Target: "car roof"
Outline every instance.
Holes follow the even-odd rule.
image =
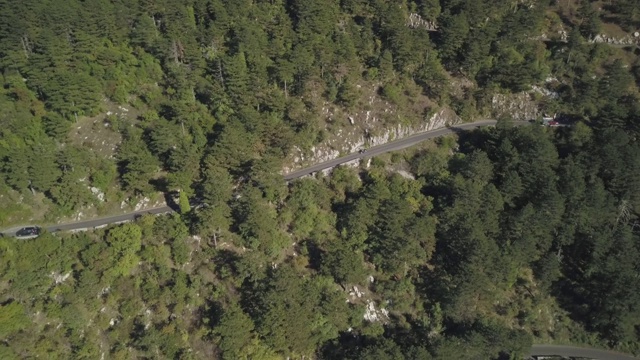
[[[17,233],[28,232],[40,231],[40,228],[35,226],[31,226],[27,227],[24,227],[18,230]]]

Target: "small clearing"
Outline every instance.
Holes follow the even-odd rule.
[[[73,125],[69,135],[71,142],[91,150],[96,154],[105,158],[113,158],[120,143],[122,138],[117,129],[112,129],[113,125],[107,119],[110,115],[121,121],[136,121],[141,112],[128,105],[118,105],[105,99],[105,106],[106,112],[93,117],[80,117],[78,121]]]

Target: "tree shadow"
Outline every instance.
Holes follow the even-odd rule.
[[[166,192],[165,194],[164,192],[165,203],[166,203],[168,207],[175,211],[179,211],[180,207],[178,201],[176,200],[178,197],[178,193],[176,192]]]
[[[216,327],[220,322],[222,316],[224,312],[224,308],[222,304],[218,301],[205,300],[206,305],[202,315],[202,319],[208,319],[208,324],[210,328]]]
[[[165,176],[160,178],[154,179],[149,180],[149,184],[152,185],[155,191],[166,193],[169,192],[169,185],[168,181]]]
[[[475,129],[470,131],[467,129],[460,128],[455,126],[452,126],[448,128],[458,136],[459,152],[466,154],[470,153],[475,150],[484,148],[483,144],[485,144],[489,137],[487,132],[482,128]]]
[[[315,241],[306,241],[304,245],[307,251],[309,260],[309,267],[316,270],[320,270],[322,263],[322,259],[324,252],[318,245]]]
[[[240,271],[238,268],[237,264],[240,260],[241,256],[235,252],[227,249],[217,249],[217,253],[212,260],[214,264],[215,271],[224,278],[231,276],[232,277],[236,277],[240,276]]]
[[[162,178],[153,179],[149,180],[149,184],[153,187],[154,191],[163,193],[164,198],[166,205],[170,207],[172,210],[177,211],[180,209],[178,201],[179,197],[179,192],[174,190],[170,189],[169,183],[166,177],[160,177]]]

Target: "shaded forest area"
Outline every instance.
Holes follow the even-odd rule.
[[[602,20],[615,21],[630,30],[639,25],[636,1],[618,1],[598,12],[600,5],[587,2],[535,3],[500,1],[421,1],[401,3],[380,0],[310,1],[126,1],[93,0],[89,1],[7,1],[0,3],[0,64],[3,86],[1,90],[0,193],[7,202],[0,212],[0,224],[28,218],[34,208],[46,207],[49,222],[99,204],[94,194],[104,192],[108,201],[116,203],[130,196],[142,196],[159,191],[181,191],[191,198],[205,178],[205,164],[222,168],[236,178],[242,176],[265,188],[277,181],[269,175],[278,172],[293,146],[306,150],[327,136],[320,109],[324,101],[349,109],[365,109],[360,86],[374,83],[383,98],[396,103],[423,94],[439,106],[452,108],[464,119],[488,117],[492,94],[519,91],[552,77],[558,97],[539,99],[546,112],[559,112],[580,118],[592,124],[636,130],[638,62],[633,52],[607,45],[586,42],[603,28]],[[105,156],[91,149],[98,144],[72,138],[78,121],[92,115],[95,133],[105,125],[119,141],[112,144],[116,153]],[[112,103],[136,109],[140,115],[133,118],[111,114]],[[409,20],[409,15],[438,26],[438,32]],[[455,79],[465,79],[476,85],[462,89],[454,88]],[[567,29],[567,42],[554,35],[557,28]],[[545,33],[548,41],[538,39]]]
[[[360,174],[354,169],[338,167],[330,178],[297,180],[276,202],[267,202],[258,187],[243,186],[234,198],[231,177],[210,173],[216,184],[207,190],[211,207],[163,217],[146,216],[133,223],[75,235],[45,235],[30,241],[1,240],[3,305],[0,309],[1,354],[4,359],[44,356],[51,358],[132,358],[177,358],[268,359],[314,357],[321,359],[497,359],[524,356],[534,341],[569,341],[638,352],[640,317],[639,241],[637,208],[640,197],[640,146],[621,130],[595,132],[582,124],[556,132],[537,126],[512,128],[503,122],[498,128],[466,134],[458,143],[446,138],[438,146],[406,156],[416,180],[388,171],[386,162],[378,160]]]
[[[332,359],[502,359],[524,355],[533,341],[586,343],[640,353],[640,278],[638,224],[640,149],[638,144],[640,63],[633,49],[588,42],[611,23],[630,33],[640,27],[640,3],[630,0],[612,2],[538,1],[231,0],[151,1],[140,0],[34,1],[0,1],[0,202],[0,224],[30,210],[34,198],[50,206],[50,216],[63,216],[96,202],[89,187],[104,191],[109,199],[181,190],[182,212],[166,217],[143,217],[135,222],[84,234],[48,235],[27,242],[0,238],[0,358],[169,358],[278,359],[282,357]],[[415,180],[391,172],[383,159],[375,159],[367,170],[337,168],[330,177],[284,183],[279,172],[291,147],[310,148],[324,136],[319,104],[324,100],[348,109],[363,107],[359,85],[375,84],[389,101],[416,96],[414,90],[467,119],[487,116],[492,94],[518,92],[543,83],[552,76],[557,97],[539,99],[544,111],[563,113],[579,122],[573,127],[550,131],[538,126],[511,128],[506,118],[496,128],[444,139],[432,147],[404,156]],[[110,104],[133,107],[141,113],[134,120],[106,114],[105,126],[121,139],[112,159],[71,140],[71,131],[82,118],[104,116]],[[438,26],[415,26],[408,20],[411,13]],[[474,83],[462,93],[452,86],[456,78]],[[191,196],[207,205],[192,211],[185,204]],[[566,27],[566,40],[553,34],[559,25]]]

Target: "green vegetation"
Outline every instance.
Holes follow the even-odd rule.
[[[637,352],[640,314],[637,217],[633,209],[640,205],[640,186],[633,175],[640,171],[640,146],[619,130],[609,129],[595,134],[578,125],[556,133],[537,126],[511,128],[506,123],[497,128],[465,134],[459,139],[460,151],[452,153],[450,140],[406,158],[417,177],[415,181],[387,171],[383,162],[361,173],[338,167],[331,178],[297,180],[275,204],[249,182],[240,186],[238,199],[220,186],[209,190],[212,205],[193,211],[161,217],[145,216],[135,222],[81,235],[45,235],[27,242],[3,238],[1,244],[3,297],[1,334],[15,356],[99,357],[103,352],[113,358],[162,354],[162,358],[202,358],[215,354],[230,359],[316,356],[320,358],[496,358],[526,354],[532,341],[571,341]],[[363,317],[368,302],[376,309],[378,320]],[[211,176],[223,184],[224,172],[212,169]]]
[[[636,48],[588,42],[605,28],[631,33],[640,27],[640,6],[637,1],[565,2],[325,0],[47,1],[0,1],[0,226],[34,217],[51,221],[91,207],[102,208],[132,196],[175,195],[179,212],[163,217],[144,216],[136,222],[80,234],[46,234],[27,242],[0,237],[0,358],[38,358],[297,359],[514,359],[526,353],[533,341],[586,343],[640,354],[640,236],[638,229],[640,202],[640,111],[639,100],[640,66]],[[532,85],[549,87],[558,97],[539,96],[542,111],[561,113],[576,126],[553,129],[536,126],[512,128],[505,118],[495,127],[444,139],[423,150],[393,156],[393,165],[377,158],[364,171],[338,167],[330,177],[283,183],[280,171],[294,146],[306,150],[328,136],[322,112],[326,104],[352,111],[367,111],[366,87],[398,108],[398,121],[421,121],[438,108],[453,108],[464,120],[491,116],[492,95],[527,91]],[[393,166],[408,166],[415,180],[388,169]],[[409,14],[437,23],[437,29],[409,20]],[[189,208],[192,199],[203,206]]]

